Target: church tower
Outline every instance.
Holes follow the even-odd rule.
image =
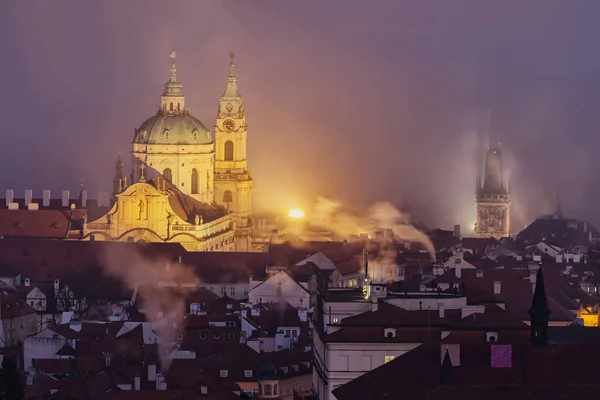
[[[219,101],[216,124],[214,128],[215,136],[215,177],[214,181],[215,201],[230,210],[236,213],[236,222],[238,234],[236,241],[236,251],[250,251],[250,237],[252,225],[251,214],[251,201],[252,179],[247,167],[247,137],[248,127],[246,122],[243,98],[238,91],[234,67],[234,54],[231,53],[226,89]]]
[[[504,173],[502,166],[501,154],[499,146],[488,148],[486,158],[483,183],[478,176],[476,190],[477,220],[474,233],[476,237],[487,238],[491,237],[498,238],[510,236],[510,211],[511,199],[508,182],[508,178]]]
[[[181,84],[178,80],[175,59],[175,53],[171,53],[172,62],[169,79],[164,86],[159,109],[155,115],[147,119],[135,132],[132,144],[132,183],[138,182],[143,177],[149,179],[156,175],[160,175],[177,187],[180,191],[204,203],[213,204],[214,200],[213,182],[214,166],[214,143],[210,131],[197,119],[190,115],[189,110],[185,108],[185,98]]]

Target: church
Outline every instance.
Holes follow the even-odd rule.
[[[85,220],[83,226],[83,240],[167,242],[180,243],[189,251],[250,251],[251,234],[253,226],[251,215],[251,197],[253,180],[248,169],[246,151],[248,127],[246,122],[243,98],[238,91],[234,65],[234,53],[230,54],[229,71],[224,92],[219,101],[216,122],[213,128],[214,134],[185,107],[185,97],[182,84],[178,81],[175,53],[171,53],[172,62],[169,79],[165,85],[156,114],[147,119],[135,130],[132,145],[132,168],[129,185],[120,154],[115,165],[115,176],[113,180],[113,203],[109,212],[94,220]]]

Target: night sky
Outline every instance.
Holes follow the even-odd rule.
[[[77,189],[82,179],[90,191],[110,190],[117,151],[129,152],[134,129],[157,111],[163,86],[169,75],[170,53],[176,50],[178,71],[191,113],[211,128],[215,121],[218,99],[224,90],[230,51],[235,51],[240,92],[244,96],[249,127],[249,164],[255,178],[255,207],[261,209],[307,207],[316,195],[339,199],[358,208],[380,200],[407,201],[413,213],[432,226],[474,223],[474,189],[487,138],[501,143],[505,166],[510,168],[513,186],[513,217],[518,231],[538,213],[543,192],[559,187],[566,216],[586,218],[600,226],[600,187],[597,176],[600,116],[600,24],[600,1],[513,1],[382,1],[346,0],[330,1],[234,0],[194,1],[107,0],[90,2],[4,0],[0,16],[0,39],[2,90],[0,105],[2,144],[0,148],[0,189],[43,190]]]

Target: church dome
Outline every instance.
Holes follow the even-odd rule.
[[[210,144],[213,142],[211,133],[202,123],[202,122],[188,114],[171,114],[159,113],[145,121],[135,132],[133,143],[142,144],[176,144],[189,145]]]

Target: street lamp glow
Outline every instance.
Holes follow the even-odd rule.
[[[297,219],[302,218],[304,217],[304,213],[302,210],[296,209],[291,209],[288,214],[291,218],[295,218]]]

